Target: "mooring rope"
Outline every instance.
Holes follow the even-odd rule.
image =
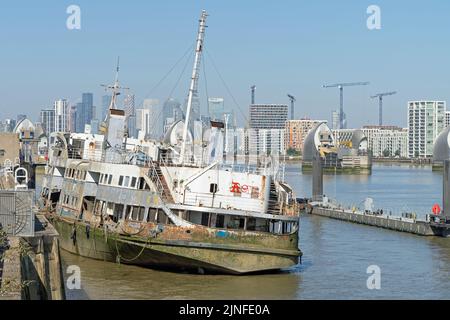
[[[118,235],[115,239],[115,244],[117,255],[117,259],[119,264],[120,262],[120,260],[124,260],[126,262],[131,262],[137,260],[142,254],[146,248],[149,243],[151,239],[151,238],[149,235],[145,244],[140,251],[137,256],[131,259],[124,258],[120,253],[117,245],[117,241]]]

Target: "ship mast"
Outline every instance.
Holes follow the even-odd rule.
[[[185,160],[186,146],[188,132],[192,106],[194,96],[198,95],[197,94],[198,83],[201,57],[203,49],[203,45],[205,33],[206,25],[207,12],[203,9],[199,22],[199,27],[196,44],[196,49],[194,63],[191,80],[188,98],[185,120],[184,126],[182,146],[180,156],[180,162],[183,164]]]
[[[118,109],[117,104],[117,96],[120,95],[120,90],[129,90],[129,88],[123,87],[120,86],[119,81],[120,61],[120,57],[118,57],[117,62],[115,80],[113,85],[105,85],[103,84],[100,86],[105,87],[105,91],[111,90],[112,94],[111,99],[109,106],[109,109],[106,116],[106,119],[104,119],[105,124],[104,129],[104,134],[105,138],[103,142],[103,152],[107,149],[109,144],[108,139],[108,134],[111,118],[111,110]],[[127,133],[127,126],[125,121],[123,130]],[[126,143],[126,139],[122,147],[125,150]],[[125,140],[128,135],[124,135]]]
[[[101,86],[105,87],[105,90],[109,90],[108,89],[112,91],[111,102],[110,100],[109,110],[113,109],[117,109],[117,103],[116,105],[117,96],[120,95],[120,90],[129,90],[129,88],[121,87],[119,83],[120,60],[120,57],[119,56],[117,60],[116,73],[115,80],[113,85],[104,85],[102,84]]]

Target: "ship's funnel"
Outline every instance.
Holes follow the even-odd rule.
[[[433,162],[443,162],[443,215],[448,218],[450,218],[450,127],[442,132],[435,141],[433,153]]]

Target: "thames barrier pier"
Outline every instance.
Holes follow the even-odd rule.
[[[28,171],[22,167],[12,165],[10,161],[0,172],[0,294],[0,300],[65,300],[65,293],[58,238],[59,234],[43,215],[36,214],[36,209],[34,205],[35,190],[28,190]]]
[[[312,198],[306,208],[306,212],[310,214],[355,223],[387,229],[400,232],[405,232],[423,236],[433,236],[450,237],[450,128],[446,129],[437,139],[434,148],[434,160],[443,162],[444,169],[443,178],[443,211],[437,210],[431,214],[426,214],[426,219],[418,219],[415,214],[407,214],[403,217],[388,215],[381,210],[374,213],[370,202],[366,204],[365,210],[361,210],[356,208],[346,208],[337,202],[331,201],[323,194],[323,173],[322,166],[324,160],[319,151],[319,145],[315,142],[320,141],[319,133],[320,123],[315,129],[311,130],[305,140],[305,147],[312,156],[313,175],[312,178]]]

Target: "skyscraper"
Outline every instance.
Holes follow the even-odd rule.
[[[136,130],[138,133],[138,137],[144,136],[144,137],[149,135],[150,131],[150,110],[148,109],[136,109]]]
[[[225,111],[224,100],[223,98],[209,98],[208,101],[208,113],[212,121],[213,120],[218,120],[223,121]]]
[[[340,122],[339,112],[335,110],[332,113],[332,129],[334,130],[339,129],[339,120]]]
[[[171,98],[167,100],[166,100],[163,107],[163,126],[164,126],[163,130],[164,134],[170,127],[174,122],[178,121],[183,119],[183,113],[181,109],[181,105],[180,102],[175,99]]]
[[[160,103],[158,99],[145,99],[143,105],[143,109],[148,110],[149,120],[149,131],[147,132],[151,138],[155,138],[157,139],[161,137],[163,133],[163,110]]]
[[[99,127],[100,125],[99,120],[95,119],[92,119],[90,125],[91,130],[91,134],[98,134],[99,132]]]
[[[82,96],[82,102],[84,106],[84,110],[85,114],[84,115],[85,123],[88,124],[90,123],[93,118],[95,118],[95,108],[93,104],[93,94],[91,93],[83,93]]]
[[[68,131],[67,128],[67,100],[63,99],[61,99],[54,102],[54,115],[55,123],[54,128],[55,132],[64,132]]]
[[[68,125],[67,127],[69,132],[76,132],[76,125],[77,117],[76,119],[77,113],[76,114],[77,108],[77,106],[75,105],[76,106],[71,106],[67,109],[69,109],[68,115]]]
[[[84,132],[85,125],[91,123],[91,120],[95,118],[95,108],[93,104],[93,94],[91,93],[83,93],[82,96],[82,102],[77,104],[77,110],[76,131],[80,133]]]
[[[135,99],[135,95],[133,94],[127,94],[124,100],[124,108],[125,114],[127,118],[127,123],[128,133],[129,137],[137,137],[136,128],[136,120]]]
[[[101,119],[99,120],[104,121],[105,119],[111,102],[111,98],[113,98],[109,95],[106,95],[102,96],[101,114]]]
[[[410,158],[417,157],[431,157],[433,154],[433,148],[434,142],[437,137],[445,128],[445,118],[446,102],[442,101],[410,101],[408,104],[408,127],[409,131],[408,148],[408,154]]]
[[[46,135],[50,135],[51,133],[55,132],[55,110],[53,109],[42,109],[40,113],[40,121],[43,129]]]
[[[75,132],[80,133],[84,132],[84,127],[85,123],[83,115],[84,115],[84,108],[83,103],[77,103],[76,105],[76,109],[75,116],[76,114],[75,127]]]

